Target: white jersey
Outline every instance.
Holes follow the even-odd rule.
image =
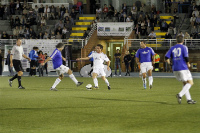
[[[87,57],[92,58],[93,58],[93,68],[104,68],[104,65],[103,64],[105,60],[107,62],[110,61],[108,57],[107,58],[107,54],[106,56],[103,52],[101,53],[93,52],[92,54]]]
[[[13,54],[13,59],[18,60],[22,60],[22,56],[24,53],[22,45],[18,46],[17,45],[13,46],[11,53],[12,56]]]

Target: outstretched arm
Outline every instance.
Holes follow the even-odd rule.
[[[75,59],[78,61],[79,60],[89,60],[90,58],[91,57],[87,57],[83,58],[79,58]]]
[[[32,60],[24,54],[22,56],[30,61]]]
[[[152,64],[155,64],[155,55],[153,55],[152,58]]]
[[[107,69],[109,72],[110,68],[110,61],[108,61],[107,64]]]
[[[51,60],[51,57],[49,57],[44,61],[45,62],[40,64],[43,66],[50,60]]]

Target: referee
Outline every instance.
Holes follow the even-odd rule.
[[[17,39],[16,45],[14,47],[13,45],[12,51],[10,57],[10,66],[13,67],[14,65],[15,71],[18,73],[15,75],[10,79],[9,80],[9,84],[12,88],[12,81],[17,78],[18,80],[19,85],[18,88],[21,89],[25,89],[21,84],[21,77],[23,74],[23,70],[21,62],[22,58],[23,57],[29,60],[30,62],[31,60],[31,59],[27,57],[24,53],[23,48],[21,45],[22,45],[22,41],[21,39]]]

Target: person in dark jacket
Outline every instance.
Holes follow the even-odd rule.
[[[128,50],[127,50],[124,57],[124,61],[126,69],[126,73],[125,76],[129,75],[130,77],[129,66],[129,65],[131,61],[131,57]]]
[[[0,75],[2,75],[2,70],[3,66],[2,68],[3,57],[1,55],[1,48],[0,51]]]
[[[8,69],[10,73],[9,76],[14,76],[13,67],[10,66],[10,57],[11,51],[9,49],[8,52],[5,65],[8,65]]]

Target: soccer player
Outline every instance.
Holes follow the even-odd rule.
[[[98,84],[97,76],[100,75],[101,75],[103,80],[104,80],[108,87],[108,90],[112,89],[111,88],[109,83],[105,76],[106,76],[104,69],[104,65],[103,64],[105,60],[107,63],[107,70],[110,70],[110,61],[108,57],[102,52],[103,48],[104,47],[100,44],[99,43],[96,47],[96,52],[94,52],[90,55],[88,57],[82,58],[77,58],[77,60],[90,60],[88,59],[93,58],[93,63],[94,61],[93,67],[93,71],[92,75],[93,81],[95,86],[91,89],[99,89]]]
[[[38,52],[38,47],[33,47],[33,51],[32,49],[29,54],[29,58],[31,59],[30,66],[30,76],[35,75],[36,75],[36,70],[37,62],[36,62],[38,57],[37,50]]]
[[[31,59],[27,57],[24,53],[23,48],[21,45],[22,45],[22,41],[21,39],[17,39],[16,45],[13,47],[11,52],[10,59],[10,66],[13,67],[14,65],[15,71],[18,73],[15,75],[10,79],[9,80],[9,84],[12,88],[12,81],[17,78],[18,78],[18,84],[19,84],[18,88],[21,89],[25,89],[21,84],[21,77],[23,74],[23,70],[21,62],[22,58],[23,57],[29,60],[30,62],[31,60]]]
[[[41,63],[42,66],[44,66],[48,61],[52,59],[53,63],[53,67],[56,71],[59,76],[56,80],[53,85],[50,89],[50,90],[57,91],[56,87],[61,81],[64,77],[64,73],[68,73],[70,78],[72,79],[77,86],[79,86],[83,84],[83,82],[78,82],[77,80],[70,69],[68,69],[70,68],[63,65],[63,60],[65,61],[67,60],[63,57],[62,56],[61,52],[64,48],[64,44],[63,43],[59,43],[56,45],[56,49],[53,52],[51,56],[46,59],[44,63]]]
[[[182,35],[178,35],[177,38],[177,44],[174,46],[170,48],[170,49],[165,56],[167,62],[170,64],[170,60],[169,59],[171,58],[173,63],[171,64],[173,64],[172,69],[173,67],[173,72],[176,77],[176,79],[183,82],[183,87],[182,89],[176,96],[178,103],[181,104],[181,99],[183,95],[185,95],[187,100],[187,103],[190,104],[194,104],[197,102],[193,100],[192,99],[189,90],[193,84],[193,79],[191,74],[188,68],[190,67],[190,65],[188,57],[188,49],[184,44],[183,46],[184,41],[184,37]]]
[[[149,47],[146,46],[146,42],[144,40],[140,42],[140,47],[142,48],[138,49],[138,50],[136,54],[136,61],[137,63],[140,67],[142,75],[143,85],[144,89],[146,89],[146,78],[148,72],[149,80],[149,87],[151,90],[153,82],[152,72],[153,68],[152,64],[155,64],[155,53],[153,49]]]

